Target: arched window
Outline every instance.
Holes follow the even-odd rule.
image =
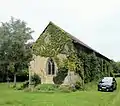
[[[50,58],[49,57],[47,64],[47,74],[50,75],[54,75],[55,73],[55,66],[54,61]]]

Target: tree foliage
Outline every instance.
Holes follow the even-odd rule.
[[[120,73],[120,62],[111,61],[113,62],[111,62],[112,64],[113,72],[116,73]]]
[[[25,22],[18,19],[16,19],[12,17],[11,18],[9,22],[2,23],[1,27],[0,28],[0,64],[7,64],[7,70],[12,71],[10,72],[14,73],[14,82],[16,86],[16,76],[17,72],[21,71],[24,68],[28,66],[28,64],[32,57],[32,52],[30,47],[32,47],[28,44],[25,43],[30,39],[32,39],[31,35],[33,31],[32,32],[31,28],[27,27],[27,24]]]

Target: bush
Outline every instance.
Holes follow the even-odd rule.
[[[35,87],[37,85],[40,84],[41,84],[41,78],[36,74],[35,74],[31,77],[32,81],[32,85],[33,83]]]
[[[68,69],[67,69],[64,67],[60,68],[59,67],[57,75],[53,78],[54,83],[57,84],[62,84],[64,80],[68,73]]]
[[[27,88],[29,85],[29,81],[25,81],[22,86],[23,88]]]
[[[29,81],[26,81],[16,87],[17,90],[22,90],[28,87],[29,85]]]
[[[29,88],[26,88],[25,87],[24,92],[30,92],[33,91]]]
[[[15,86],[17,87],[13,89],[19,90],[23,90],[23,89],[22,85],[18,85],[20,86]]]
[[[61,85],[59,88],[60,91],[62,92],[69,93],[75,91],[76,91],[75,87],[68,85]]]
[[[31,77],[32,82],[31,80],[31,85],[35,86],[34,87],[42,82],[41,81],[41,80],[39,76],[35,74]],[[29,84],[29,81],[26,81],[24,82],[15,88],[18,90],[22,90],[28,88]]]
[[[35,88],[41,92],[53,92],[57,90],[58,90],[58,86],[53,84],[40,84],[42,85],[37,85]]]
[[[16,81],[17,79],[17,82],[23,82],[27,80],[29,80],[29,70],[28,69],[24,69],[24,70],[19,71],[16,76],[17,77]],[[13,79],[13,78],[12,77],[12,79]]]
[[[75,84],[75,86],[76,90],[80,90],[83,89],[82,85],[80,81],[77,81]]]
[[[93,82],[90,82],[84,85],[84,90],[87,91],[93,91],[97,90],[97,84],[99,84],[95,81],[91,81]]]

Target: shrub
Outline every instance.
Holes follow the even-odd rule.
[[[24,92],[30,92],[33,91],[29,88],[26,88],[25,87]]]
[[[19,90],[23,90],[22,85],[24,84],[19,84],[21,85],[17,85],[14,89]]]
[[[26,81],[16,87],[17,90],[22,90],[28,87],[29,85],[29,81]]]
[[[27,80],[29,80],[29,70],[27,69],[23,69],[25,70],[22,70],[18,72],[16,77],[18,78],[16,79],[18,83],[19,82],[23,82]],[[13,78],[12,77],[12,79],[13,79]]]
[[[97,84],[99,84],[95,81],[91,81],[93,82],[90,82],[86,84],[85,83],[84,90],[87,91],[92,91],[97,90]]]
[[[54,83],[57,84],[62,84],[64,80],[68,73],[68,69],[67,69],[64,67],[60,68],[59,67],[57,75],[53,78]]]
[[[83,86],[82,82],[78,81],[75,83],[75,89],[78,90],[84,90],[84,86]]]
[[[39,76],[35,74],[31,77],[32,83],[31,81],[31,86],[32,84],[35,88],[35,86],[41,83],[41,80]],[[28,88],[29,84],[29,81],[26,81],[24,82],[15,88],[15,89],[20,90],[22,90]]]
[[[32,81],[32,84],[35,86],[41,83],[41,81],[40,77],[36,74],[35,74],[31,77]]]
[[[40,84],[42,85],[37,85],[35,88],[41,92],[51,92],[52,90],[52,92],[57,90],[58,88],[58,86],[53,84]]]
[[[25,88],[27,88],[29,85],[29,81],[26,81],[24,82],[22,87]]]
[[[25,81],[25,82],[18,84],[17,85],[15,88],[17,90],[22,90],[28,87],[29,83],[29,81]],[[13,85],[12,87],[14,88]]]
[[[76,91],[75,87],[68,85],[61,85],[59,88],[60,91],[62,92],[69,93],[75,91]]]
[[[79,90],[83,88],[81,83],[82,82],[78,81],[75,83],[75,87],[78,91]]]

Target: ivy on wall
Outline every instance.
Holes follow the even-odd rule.
[[[110,67],[110,63],[105,60],[98,57],[97,57],[95,53],[90,53],[90,54],[83,52],[85,51],[78,52],[75,47],[71,38],[67,32],[63,31],[63,30],[52,23],[50,22],[46,29],[43,32],[36,42],[33,46],[33,51],[35,55],[39,55],[45,57],[53,57],[56,62],[59,70],[60,68],[60,70],[64,68],[66,70],[73,71],[79,74],[82,79],[83,79],[85,83],[95,80],[96,80],[104,76],[109,76],[112,72],[110,68],[108,70],[108,67]],[[57,56],[59,54],[65,54],[67,58],[63,63],[61,67],[59,59]],[[56,77],[55,81],[58,81],[59,78],[62,78],[56,83],[61,83],[64,78],[63,78],[57,76]],[[62,75],[59,71],[59,74],[57,75]],[[66,74],[65,75],[66,77]]]
[[[72,39],[68,36],[67,36],[68,34],[57,27],[58,26],[53,25],[53,23],[50,23],[46,29],[46,31],[42,33],[42,34],[33,46],[33,48],[34,54],[46,57],[54,57],[60,53],[62,52],[67,53],[73,52],[70,50],[73,50],[72,41]],[[68,49],[65,49],[65,48],[67,44]]]
[[[111,64],[107,61],[101,58],[96,56],[95,53],[88,54],[84,52],[80,52],[78,55],[78,56],[80,59],[83,65],[84,73],[84,81],[85,83],[90,82],[94,80],[97,80],[105,76],[110,76],[112,75],[112,71]]]

